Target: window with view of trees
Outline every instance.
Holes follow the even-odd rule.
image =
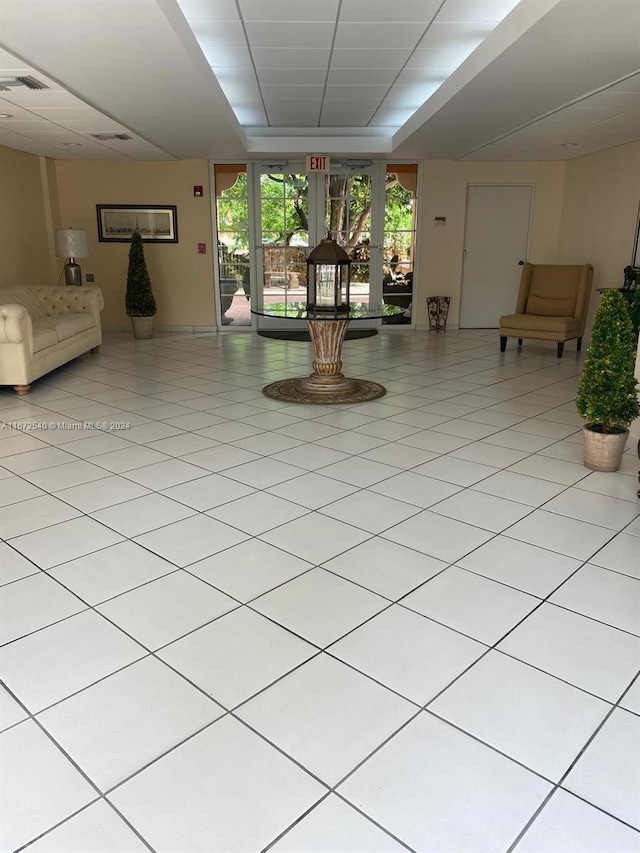
[[[362,286],[359,298],[367,299],[370,285],[373,200],[372,173],[361,172],[339,172],[319,176],[302,173],[264,173],[259,176],[260,199],[256,199],[260,214],[263,284],[265,288],[281,288],[285,292],[306,287],[306,259],[310,233],[328,234],[347,250],[352,260],[351,281]],[[409,296],[406,304],[410,304],[414,257],[417,165],[387,165],[384,180],[383,299],[386,291],[403,289]],[[218,238],[218,257],[220,280],[235,279],[239,286],[233,304],[250,298],[251,288],[250,275],[249,188],[245,166],[223,166],[216,166],[216,203]],[[324,222],[317,229],[310,221],[310,177],[324,182]],[[245,305],[246,322],[250,322],[248,311]],[[281,296],[286,300],[289,296],[284,292]]]

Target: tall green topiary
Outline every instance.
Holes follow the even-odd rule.
[[[600,306],[596,314],[592,334],[592,341],[586,357],[576,402],[578,414],[589,423],[598,424],[602,432],[619,432],[640,415],[640,406],[637,395],[637,382],[634,376],[636,348],[635,337],[624,298],[617,289],[608,289],[602,293]]]
[[[140,232],[137,228],[132,236],[129,254],[125,305],[127,315],[133,317],[145,317],[154,316],[156,312],[156,303],[152,292],[150,279],[145,260],[142,238]]]

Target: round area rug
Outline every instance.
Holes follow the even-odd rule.
[[[303,377],[277,381],[266,386],[262,389],[265,396],[279,401],[317,405],[329,405],[365,402],[380,398],[386,394],[386,388],[378,383],[367,380],[355,379],[345,379],[343,388],[339,389],[335,388],[317,389],[309,386],[308,377]]]
[[[268,338],[286,340],[310,342],[310,336],[308,330],[262,330],[258,331],[258,335]],[[350,340],[374,336],[378,334],[378,329],[348,329],[346,333],[345,340]]]

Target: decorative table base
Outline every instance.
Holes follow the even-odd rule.
[[[366,402],[383,396],[386,392],[385,387],[375,382],[364,380],[343,378],[340,383],[326,384],[313,381],[313,376],[302,378],[291,378],[272,383],[263,388],[263,395],[281,401],[306,404],[322,404],[327,405]]]
[[[314,404],[334,404],[363,402],[377,399],[386,393],[385,387],[372,381],[346,378],[341,371],[342,366],[341,355],[342,345],[349,322],[349,318],[322,319],[306,318],[314,351],[313,372],[309,377],[287,379],[272,383],[263,388],[263,393],[270,398],[288,402]]]

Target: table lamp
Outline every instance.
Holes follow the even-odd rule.
[[[82,286],[81,268],[74,259],[86,257],[90,254],[86,230],[68,228],[70,229],[56,229],[55,240],[56,257],[63,257],[68,259],[64,267],[65,280],[66,286]]]

